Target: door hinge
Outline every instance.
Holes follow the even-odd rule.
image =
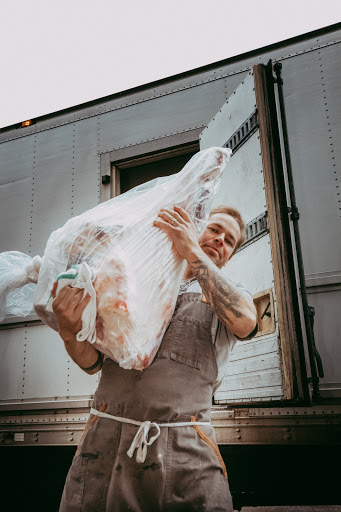
[[[299,220],[300,216],[299,212],[297,207],[288,207],[288,212],[290,213],[290,217],[292,221],[296,221]]]

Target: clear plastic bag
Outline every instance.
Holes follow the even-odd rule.
[[[53,329],[58,330],[57,321],[52,310],[46,306],[51,299],[51,290],[58,275],[79,264],[85,262],[90,268],[94,277],[93,284],[97,297],[96,335],[94,346],[125,368],[142,370],[152,362],[173,313],[178,292],[186,261],[176,255],[166,234],[152,225],[160,209],[176,205],[185,209],[193,220],[200,235],[204,228],[210,209],[211,200],[217,191],[222,173],[231,152],[229,149],[211,148],[195,155],[178,174],[153,180],[113,199],[101,204],[79,216],[71,219],[61,228],[51,234],[45,250],[34,301],[35,310],[42,320]]]
[[[39,256],[34,258],[17,251],[9,251],[0,254],[0,321],[2,321],[10,314],[21,317],[25,317],[31,313],[33,309],[33,301],[36,288],[36,284],[39,272],[41,261]]]

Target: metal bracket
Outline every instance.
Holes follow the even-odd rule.
[[[256,239],[268,232],[267,211],[262,213],[262,214],[255,218],[246,225],[246,236],[247,234],[246,240],[242,246],[239,250],[241,250],[247,246]]]
[[[110,184],[111,180],[111,176],[109,175],[103,175],[102,178],[102,184],[105,185]]]
[[[274,84],[275,83],[283,85],[283,80],[280,74],[282,68],[282,64],[279,62],[278,62],[274,64],[274,70],[276,74],[276,77],[273,77]]]
[[[290,217],[292,221],[298,221],[300,217],[300,215],[297,207],[288,207],[288,212],[291,213]]]
[[[223,147],[232,149],[232,156],[241,146],[257,129],[259,125],[258,121],[257,108],[249,117],[228,140],[223,146]]]

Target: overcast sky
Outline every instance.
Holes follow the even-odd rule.
[[[53,0],[0,0],[1,79],[0,84],[0,127],[6,126],[78,104],[211,63],[257,48],[339,22],[341,18],[341,0],[335,0],[233,0]]]

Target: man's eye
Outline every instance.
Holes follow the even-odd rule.
[[[217,231],[217,230],[213,228],[209,228],[212,232],[216,233]]]
[[[225,239],[225,242],[230,245],[232,246],[232,241],[227,239]]]

